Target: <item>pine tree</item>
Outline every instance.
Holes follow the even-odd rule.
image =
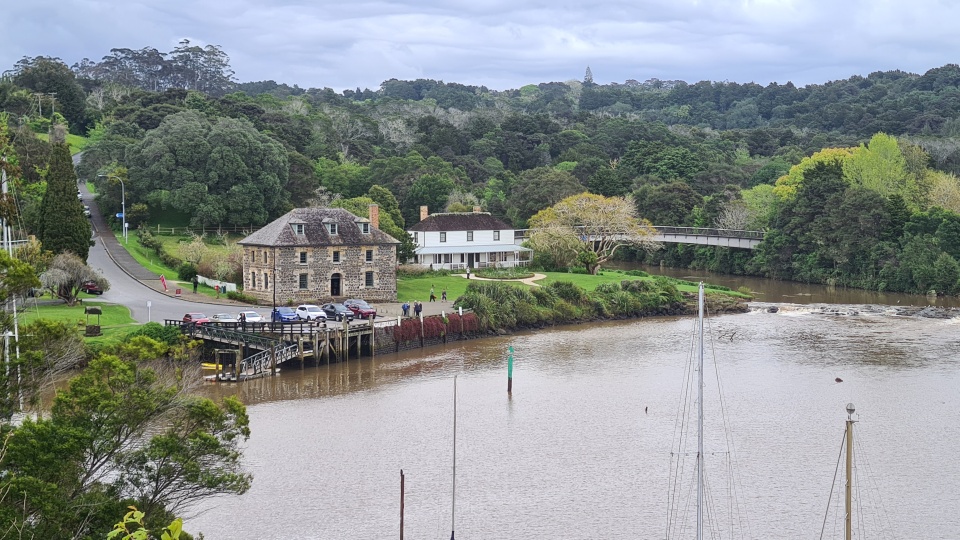
[[[41,203],[40,211],[42,216],[37,232],[37,237],[44,249],[57,254],[72,252],[86,262],[91,242],[91,226],[83,211],[83,205],[77,197],[77,179],[68,145],[64,142],[53,145],[47,178],[47,187]]]
[[[593,84],[594,82],[592,73],[591,68],[587,65],[584,80],[584,84]]]

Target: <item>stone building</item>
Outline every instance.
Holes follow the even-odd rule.
[[[379,209],[377,205],[370,205],[370,218],[360,218],[341,208],[299,208],[291,211],[238,242],[243,248],[244,292],[268,304],[320,303],[360,297],[371,301],[395,301],[397,297],[396,280],[396,248],[398,241],[378,229]]]

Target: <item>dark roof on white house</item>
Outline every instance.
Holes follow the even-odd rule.
[[[513,230],[510,226],[486,212],[467,212],[465,213],[441,213],[433,214],[408,229],[411,231],[426,232],[449,231],[508,230]]]
[[[338,208],[298,208],[291,211],[238,242],[242,245],[250,245],[274,247],[295,246],[360,245],[399,244],[397,240],[371,225],[369,234],[361,233],[360,223],[369,223],[369,219],[358,217],[346,210]],[[337,223],[338,234],[329,234],[327,227],[327,223]],[[303,225],[304,235],[296,234],[294,228],[298,223]]]

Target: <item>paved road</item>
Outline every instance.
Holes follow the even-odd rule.
[[[220,312],[237,312],[243,304],[226,305],[207,302],[192,302],[162,293],[134,277],[119,266],[110,255],[120,258],[120,252],[133,261],[127,252],[120,247],[97,208],[92,196],[86,189],[85,185],[81,184],[80,188],[83,195],[84,204],[90,205],[96,228],[93,235],[95,244],[90,250],[87,263],[102,274],[110,283],[110,288],[100,297],[103,301],[128,306],[131,310],[131,316],[140,323],[152,321],[162,322],[163,319],[181,319],[187,311],[200,311],[209,315]],[[134,262],[133,272],[142,273],[153,281],[157,281],[157,276]],[[108,254],[107,248],[113,243],[113,250]],[[152,307],[147,307],[149,301]]]

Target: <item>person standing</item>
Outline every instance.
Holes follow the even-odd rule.
[[[422,310],[422,305],[419,301],[415,301],[414,308],[414,312],[416,317],[420,317]]]
[[[444,302],[448,301],[447,300],[447,293],[445,289],[446,288],[443,288],[441,294],[441,300]]]
[[[402,307],[402,313],[404,317],[408,317],[409,315],[410,305],[408,302],[404,302],[401,307]]]
[[[192,279],[193,290],[194,294],[196,294],[198,289],[199,279],[198,281],[198,276],[195,274]]]

